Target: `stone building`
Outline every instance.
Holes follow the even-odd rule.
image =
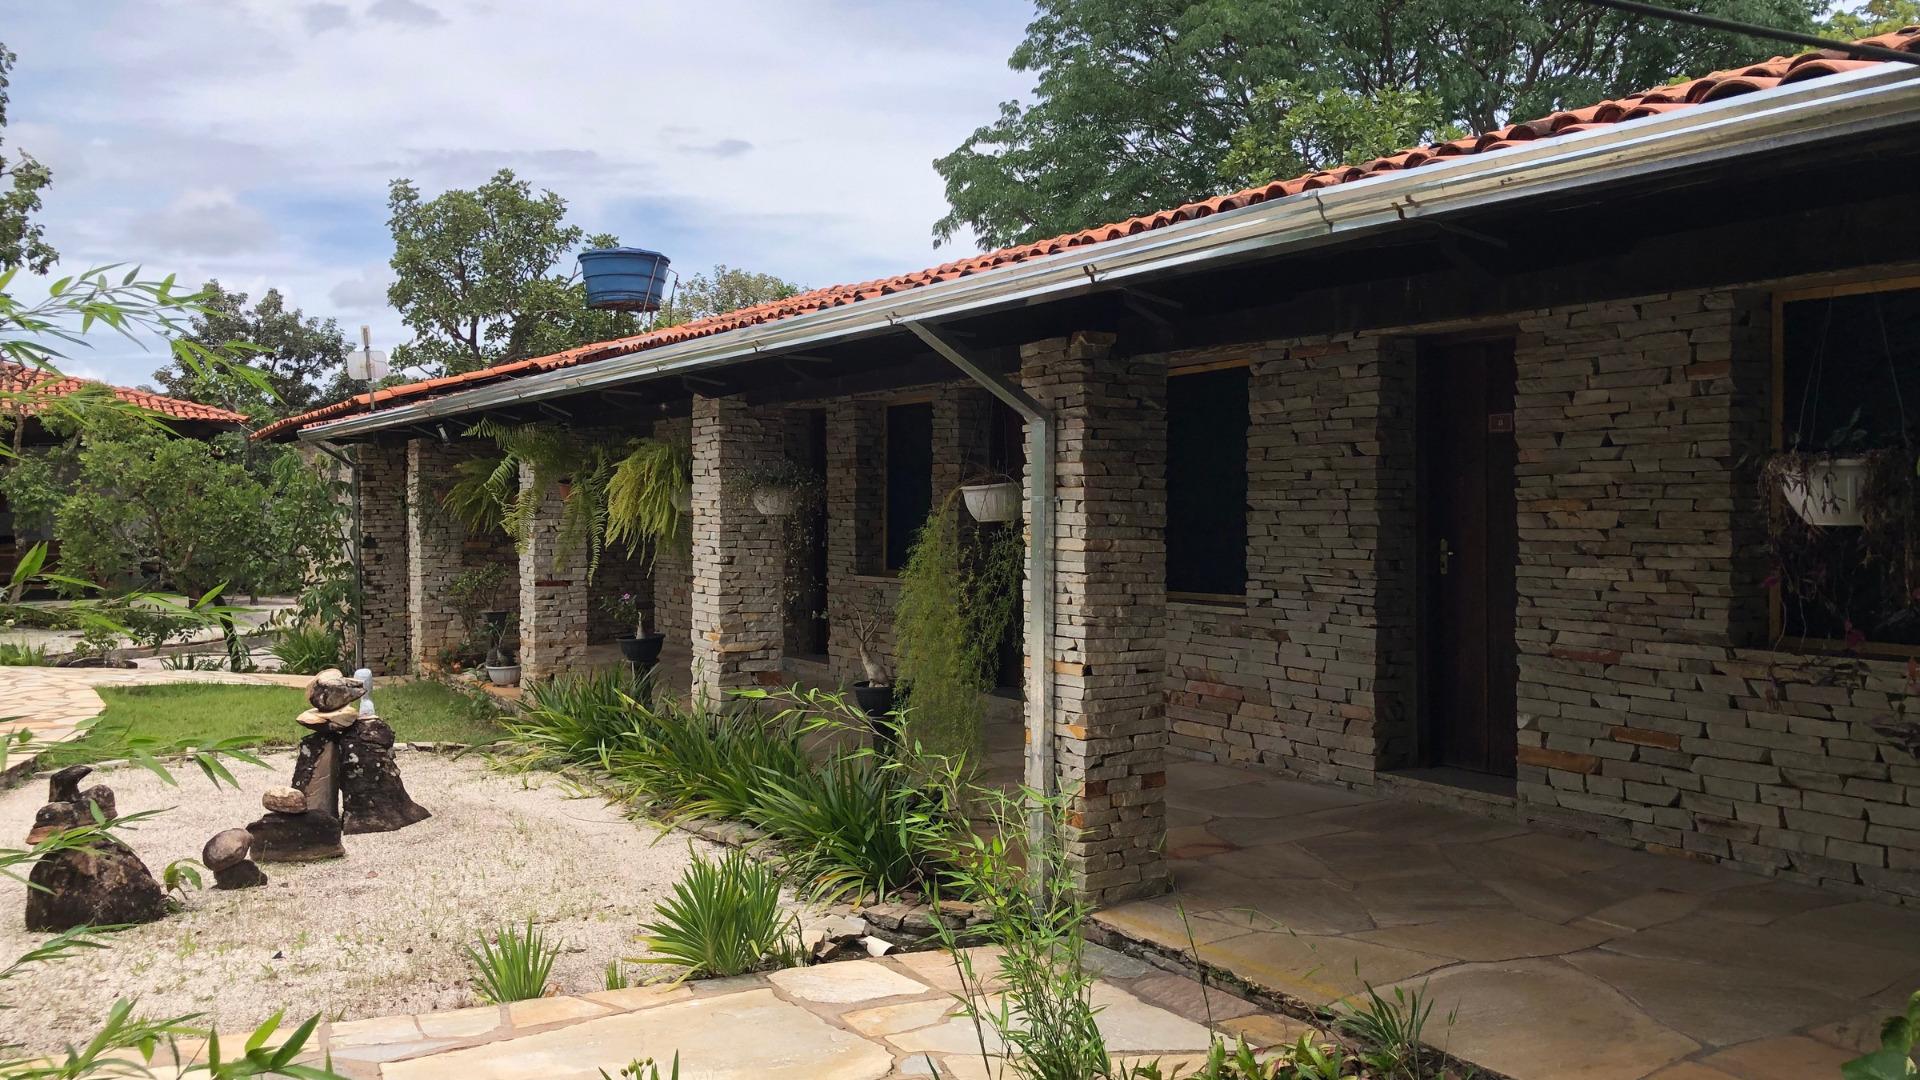
[[[1242,763],[1318,781],[1449,802],[1900,903],[1920,900],[1920,769],[1907,716],[1920,640],[1896,622],[1865,628],[1781,596],[1760,466],[1781,447],[1827,440],[1859,411],[1886,446],[1911,446],[1899,395],[1920,390],[1920,74],[1908,66],[1809,54],[1046,241],[466,375],[398,387],[287,421],[262,434],[351,446],[363,464],[367,653],[392,668],[430,658],[447,622],[433,583],[486,552],[431,523],[427,488],[463,446],[438,434],[480,416],[534,420],[552,405],[581,427],[686,433],[694,457],[691,565],[662,561],[644,580],[674,651],[710,693],[783,679],[799,660],[857,679],[854,616],[891,618],[903,491],[917,491],[917,513],[983,465],[1024,476],[1029,528],[1024,678],[1030,774],[1075,796],[1071,849],[1086,893],[1103,902],[1164,890],[1165,764],[1176,757]],[[765,518],[724,487],[728,473],[780,455],[823,464],[825,634],[781,606],[779,540]],[[608,588],[539,528],[518,560],[526,678],[542,679],[577,662],[599,633],[590,600]],[[1919,27],[1879,42],[1920,53]]]

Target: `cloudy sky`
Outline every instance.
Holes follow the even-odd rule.
[[[1026,0],[420,0],[94,0],[14,5],[0,37],[17,55],[5,152],[30,151],[53,169],[42,220],[67,272],[104,262],[136,262],[194,283],[210,278],[253,294],[275,285],[308,314],[336,316],[349,332],[370,323],[378,346],[404,340],[405,329],[385,303],[390,248],[384,200],[389,179],[408,176],[427,193],[478,184],[503,166],[568,198],[572,223],[667,252],[683,273],[725,262],[820,286],[933,264],[930,225],[946,208],[932,162],[1027,86],[1005,63],[1032,11]],[[120,383],[147,382],[162,356],[102,342],[69,369]]]

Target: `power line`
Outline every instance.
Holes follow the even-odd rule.
[[[1880,46],[1830,40],[1816,35],[1746,23],[1701,13],[1674,9],[1635,0],[1579,0],[1579,2],[1624,12],[1820,49],[1838,51],[1857,58],[1920,65],[1920,54]]]

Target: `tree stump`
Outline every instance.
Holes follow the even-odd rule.
[[[430,817],[430,812],[409,798],[393,755],[394,734],[390,726],[377,717],[364,717],[340,736],[337,747],[340,758],[339,782],[344,833],[356,834],[396,830]]]

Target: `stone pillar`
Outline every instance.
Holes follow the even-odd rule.
[[[449,594],[449,587],[464,568],[464,528],[440,503],[455,476],[455,466],[465,455],[455,448],[434,439],[412,439],[406,444],[407,569],[411,667],[416,673],[439,665],[442,651],[459,644],[465,632]]]
[[[362,565],[361,652],[364,661],[378,676],[406,673],[410,657],[407,465],[407,448],[398,442],[362,444],[354,449],[359,466]]]
[[[780,522],[755,511],[745,494],[726,490],[727,480],[754,464],[780,455],[784,431],[777,412],[757,416],[741,398],[693,398],[692,453],[693,538],[691,608],[695,693],[717,703],[727,690],[761,685],[780,676],[782,643],[781,581],[784,552]]]
[[[1112,335],[1081,333],[1022,347],[1023,387],[1054,414],[1057,493],[1053,541],[1055,552],[1052,727],[1059,790],[1073,796],[1064,843],[1079,886],[1092,903],[1105,904],[1164,891],[1170,882],[1164,857],[1167,721],[1163,683],[1166,669],[1165,510],[1165,376],[1157,362],[1112,357]]]
[[[519,652],[523,686],[545,680],[583,663],[587,649],[589,618],[588,550],[583,540],[560,544],[560,525],[565,502],[558,489],[544,491],[519,556],[520,607]],[[519,478],[523,488],[532,482],[532,468],[523,464]]]

